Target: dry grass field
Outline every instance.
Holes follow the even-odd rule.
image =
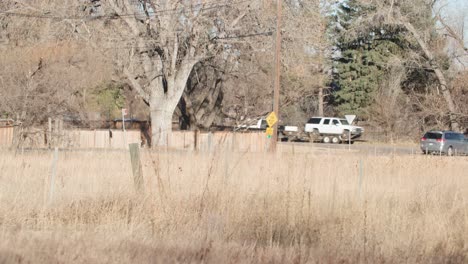
[[[60,152],[55,184],[51,189],[50,180],[52,154],[28,152],[21,155],[3,151],[0,155],[0,263],[468,263],[468,158],[427,157],[422,155],[406,156],[356,156],[346,152],[258,154],[217,151],[211,154],[195,153],[157,153],[142,151],[145,193],[136,194],[132,176],[129,154],[125,152]]]

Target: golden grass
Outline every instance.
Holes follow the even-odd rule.
[[[325,263],[463,263],[468,261],[468,158],[426,157],[421,155],[409,156],[358,156],[345,152],[257,154],[220,151],[211,154],[195,153],[151,153],[143,151],[145,194],[135,194],[128,152],[60,152],[53,197],[49,204],[51,153],[27,153],[18,156],[5,152],[0,154],[0,263]]]

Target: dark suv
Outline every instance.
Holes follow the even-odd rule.
[[[441,154],[445,154],[451,156],[458,154],[462,154],[464,155],[468,154],[468,142],[463,134],[451,131],[428,131],[421,139],[420,147],[423,153],[426,154],[434,153]]]

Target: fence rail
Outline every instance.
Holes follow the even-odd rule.
[[[0,127],[0,147],[9,147],[13,144],[14,136],[14,127]]]
[[[47,148],[56,147],[68,149],[127,149],[129,144],[136,143],[141,144],[142,140],[142,136],[140,130],[127,130],[125,133],[120,130],[61,130],[54,132],[37,130],[33,133],[24,133],[28,135],[26,140],[20,141],[21,147],[42,148]],[[214,132],[184,131],[173,131],[168,138],[168,145],[169,149],[187,150],[209,152],[219,149],[231,151],[248,152],[263,152],[267,151],[268,145],[268,140],[263,132],[224,132],[226,131]],[[0,147],[12,147],[14,143],[15,131],[15,127],[0,127]]]
[[[267,150],[268,146],[268,140],[263,132],[252,132],[242,133],[219,131],[221,132],[210,132],[188,131],[174,131],[169,138],[168,146],[171,148],[178,149],[197,150],[205,152],[210,152],[216,149],[220,149],[232,151],[247,152],[263,152]]]
[[[76,149],[124,149],[128,148],[128,144],[135,143],[141,143],[141,135],[140,131],[134,131],[130,130],[125,132],[112,130],[65,130],[55,133],[39,130],[34,132],[22,131],[22,135],[16,135],[20,138],[18,142],[20,146],[34,148],[47,148],[54,147]],[[0,147],[12,147],[14,143],[15,133],[15,127],[0,127]]]
[[[86,149],[127,149],[129,144],[136,143],[141,144],[141,135],[140,131],[136,131],[130,130],[125,132],[121,131],[109,130],[64,130],[58,145],[63,148]]]

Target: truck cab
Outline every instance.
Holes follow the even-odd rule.
[[[328,143],[329,142],[337,143],[343,141],[348,140],[351,135],[351,139],[356,139],[360,137],[365,130],[361,127],[350,125],[347,120],[343,118],[331,117],[313,117],[308,120],[305,126],[304,131],[310,134],[310,138],[314,139],[322,137],[324,142]]]

